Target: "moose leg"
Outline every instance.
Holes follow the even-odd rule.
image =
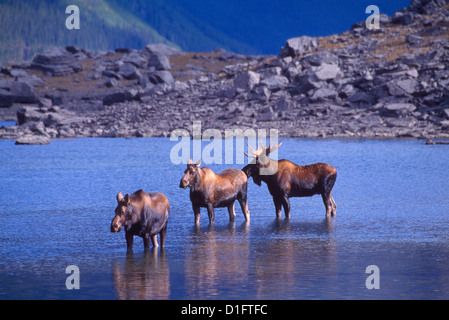
[[[132,250],[133,244],[133,235],[128,233],[125,233],[125,236],[127,244],[127,250]]]
[[[333,217],[334,215],[335,217],[336,213],[337,206],[333,198],[332,194],[331,193],[330,197],[332,205],[332,211],[331,213]]]
[[[151,235],[151,241],[153,245],[153,247],[157,247],[159,246],[157,240],[157,234],[153,235]]]
[[[230,222],[234,221],[236,215],[235,212],[234,207],[235,201],[232,202],[232,203],[227,206],[229,215]]]
[[[238,200],[241,207],[241,209],[244,215],[246,221],[249,222],[250,220],[250,213],[248,208],[247,201],[246,199],[240,199],[242,200]]]
[[[214,213],[214,209],[212,204],[208,204],[207,207],[208,214],[209,218],[209,223],[214,223],[215,214]]]
[[[275,206],[276,213],[276,217],[279,218],[281,218],[282,206],[282,201],[281,199],[277,197],[273,197],[273,201]]]
[[[150,245],[150,241],[149,236],[148,234],[145,234],[143,238],[144,245],[144,249],[149,249]]]
[[[164,247],[165,242],[165,238],[167,229],[167,226],[166,226],[161,230],[160,235],[160,237],[161,247]]]
[[[197,207],[193,206],[193,208],[195,219],[195,223],[198,224],[200,223],[200,207]]]
[[[284,195],[284,197],[282,199],[282,204],[284,208],[285,218],[288,219],[290,218],[290,204],[288,196]]]
[[[322,196],[323,202],[325,206],[326,210],[326,215],[327,217],[331,216],[331,213],[333,216],[333,209],[332,196],[328,193],[323,193]]]

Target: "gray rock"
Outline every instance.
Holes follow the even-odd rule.
[[[346,99],[350,102],[357,103],[363,103],[371,105],[372,104],[376,101],[376,97],[373,96],[365,93],[366,92],[360,91],[358,91]]]
[[[416,110],[416,106],[410,103],[390,103],[392,104],[387,104],[384,106],[385,110],[390,111],[396,113],[410,113]]]
[[[248,94],[249,99],[256,100],[260,100],[258,101],[264,102],[268,101],[271,95],[271,91],[267,88],[267,86],[263,84],[258,84],[260,85],[255,86],[255,88],[251,91],[249,95]]]
[[[132,63],[135,67],[140,68],[145,68],[146,64],[147,64],[147,60],[143,55],[139,53],[134,51],[127,54],[122,57],[121,60],[122,61],[125,63]]]
[[[174,79],[172,75],[169,71],[157,71],[153,72],[148,73],[148,77],[151,83],[156,84],[161,84],[163,83],[171,85],[173,82],[174,84]]]
[[[42,54],[39,54],[34,57],[31,63],[31,68],[41,70],[48,73],[53,76],[62,76],[78,72],[82,69],[81,65],[73,55],[66,50],[58,47],[48,50]]]
[[[280,90],[285,88],[289,84],[289,80],[286,77],[278,75],[274,75],[261,81],[261,83],[266,85],[269,90],[274,91]]]
[[[273,112],[273,109],[270,107],[266,107],[257,115],[256,119],[259,121],[270,121],[274,120],[277,116],[276,112]]]
[[[129,62],[122,64],[119,68],[118,74],[122,76],[124,78],[130,80],[137,79],[141,76],[140,73],[132,63],[127,63]]]
[[[307,74],[299,76],[295,79],[295,83],[293,83],[289,86],[288,90],[292,95],[307,94],[310,90],[314,90],[322,87],[322,83],[318,80],[314,74],[307,73]]]
[[[49,116],[41,110],[37,105],[33,106],[30,106],[24,107],[18,111],[17,112],[17,116],[18,124],[21,125],[27,122],[45,121],[44,120]]]
[[[285,47],[281,51],[281,57],[289,56],[294,57],[302,55],[311,51],[317,48],[318,44],[317,39],[312,37],[306,36],[302,36],[300,37],[292,38],[287,40]]]
[[[159,43],[157,44],[148,44],[145,48],[148,53],[152,55],[159,55],[169,57],[175,56],[182,55],[182,51],[178,49],[171,46],[166,45],[166,44]]]
[[[24,82],[20,81],[14,81],[10,79],[5,80],[0,80],[0,107],[10,107],[14,102],[21,103],[35,103],[38,101],[33,91],[32,87],[28,84]]]
[[[312,67],[312,70],[317,78],[322,81],[331,80],[337,77],[341,72],[340,68],[336,65],[334,64],[330,64],[324,63],[317,67]]]
[[[234,80],[234,87],[246,90],[252,90],[256,84],[257,85],[260,81],[260,76],[258,73],[251,71],[250,71],[238,74]]]
[[[156,69],[154,70],[170,70],[171,68],[169,61],[170,60],[166,57],[168,56],[158,55],[155,54],[151,56],[148,62],[148,67],[152,67]]]
[[[121,91],[123,92],[118,92],[106,95],[103,99],[103,104],[109,106],[113,104],[122,102],[129,101],[133,100],[134,97],[132,96],[130,92],[126,91]]]
[[[414,93],[418,90],[419,86],[419,83],[414,79],[403,79],[405,80],[401,80],[397,81],[396,85],[405,92],[409,94],[413,94]]]
[[[14,143],[17,145],[43,145],[50,144],[50,139],[46,136],[40,135],[36,135],[28,134],[16,139],[18,140]]]
[[[339,58],[335,55],[327,51],[319,51],[319,52],[307,55],[302,58],[301,61],[302,64],[308,66],[319,66],[323,64],[338,64],[339,62]]]
[[[331,99],[335,99],[338,95],[338,94],[334,89],[322,87],[316,90],[315,91],[310,98],[310,99],[312,102],[316,102]]]

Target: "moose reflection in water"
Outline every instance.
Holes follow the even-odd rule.
[[[127,253],[125,261],[120,260],[113,263],[112,270],[112,277],[118,300],[139,300],[168,299],[170,295],[170,274],[167,260],[165,250],[158,250],[153,248],[150,250],[145,250],[143,255],[135,256],[131,250]]]

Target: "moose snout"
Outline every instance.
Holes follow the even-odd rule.
[[[117,225],[111,224],[111,231],[112,233],[116,233],[121,231],[121,227]]]
[[[111,223],[111,231],[112,233],[116,233],[121,231],[121,227],[122,227],[119,222],[119,220],[114,218],[112,222]]]
[[[185,179],[181,179],[180,182],[180,183],[179,187],[185,189],[187,188],[188,184],[188,183]]]

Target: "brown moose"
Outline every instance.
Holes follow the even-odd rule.
[[[245,155],[255,159],[241,170],[249,177],[252,177],[254,182],[260,186],[262,180],[266,183],[269,191],[273,198],[277,218],[281,216],[282,206],[284,209],[285,217],[290,219],[290,197],[306,197],[321,194],[326,210],[326,216],[335,215],[337,206],[332,196],[332,189],[336,180],[337,174],[336,169],[328,164],[322,163],[300,166],[284,159],[278,161],[268,158],[268,155],[280,147],[282,143],[278,145],[271,147],[262,146],[256,150],[247,145],[253,155],[248,155],[245,151]]]
[[[227,207],[230,221],[234,221],[235,216],[234,205],[236,200],[239,202],[246,221],[250,221],[250,214],[247,204],[247,176],[241,170],[235,169],[228,169],[219,174],[217,174],[207,167],[200,168],[201,159],[196,163],[189,159],[185,173],[180,182],[180,188],[185,188],[190,187],[190,198],[195,217],[195,223],[199,224],[200,218],[200,208],[203,207],[207,208],[210,223],[213,223],[215,217],[214,208],[221,207]]]
[[[143,238],[144,248],[148,250],[150,238],[154,247],[158,247],[157,234],[160,234],[160,239],[161,247],[164,246],[170,207],[169,202],[164,194],[152,192],[147,194],[144,190],[139,190],[130,195],[126,194],[124,198],[120,191],[117,195],[117,206],[115,209],[115,216],[111,223],[111,232],[119,232],[124,225],[125,229],[125,236],[128,250],[132,250],[134,234],[135,235]]]

